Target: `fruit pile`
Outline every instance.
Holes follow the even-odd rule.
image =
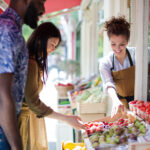
[[[73,84],[69,83],[65,84],[61,83],[59,83],[55,86],[59,86],[66,87],[73,86]]]
[[[138,116],[142,119],[149,123],[150,125],[150,102],[145,102],[141,100],[140,101],[134,100],[135,101],[131,101],[129,104],[130,110],[132,111]]]
[[[70,141],[63,141],[62,144],[62,149],[65,150],[86,150],[85,144],[83,143],[74,143]]]
[[[85,123],[85,124],[87,127],[87,134],[94,148],[98,148],[105,145],[112,144],[114,145],[125,144],[129,142],[136,141],[137,139],[137,137],[145,135],[146,131],[146,127],[144,123],[137,119],[132,123],[130,123],[128,119],[120,119],[115,122],[105,123],[107,122],[93,122]]]

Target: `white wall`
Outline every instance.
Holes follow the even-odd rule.
[[[83,19],[82,17],[81,32],[81,61],[80,59],[81,65],[81,76],[83,77],[87,77],[92,74],[98,72],[98,32],[98,21],[99,3],[101,1],[97,0],[93,0],[89,7],[84,7],[84,9],[82,11],[83,15],[82,13]]]
[[[135,99],[147,101],[147,93],[148,75],[148,20],[149,4],[149,0],[136,0],[136,31],[135,31],[137,39],[136,42],[136,63],[135,80]]]
[[[104,0],[104,19],[107,20],[111,18],[112,16],[125,15],[128,20],[129,18],[129,11],[128,4],[128,0]],[[107,36],[106,32],[104,32],[104,56],[108,54],[111,50],[108,37]]]

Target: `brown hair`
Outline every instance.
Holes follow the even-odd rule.
[[[59,42],[57,46],[60,44],[61,40],[61,35],[59,29],[51,22],[45,22],[41,24],[40,24],[32,33],[27,42],[27,44],[29,51],[29,55],[31,58],[35,57],[35,61],[36,60],[39,67],[43,72],[43,78],[44,76],[44,72],[45,72],[47,76],[47,43],[49,38],[59,38]],[[44,82],[45,84],[45,79]]]
[[[130,23],[126,20],[124,16],[116,17],[113,16],[110,20],[106,21],[104,24],[105,31],[107,31],[107,34],[110,39],[111,35],[115,35],[119,36],[117,35],[122,35],[126,37],[127,41],[129,41],[130,35]]]

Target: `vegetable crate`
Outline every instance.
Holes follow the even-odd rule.
[[[150,150],[150,142],[146,142],[148,143],[135,143],[129,144],[129,150]]]
[[[81,102],[77,103],[77,111],[79,116],[81,117],[82,121],[86,122],[96,120],[101,118],[105,116],[106,116],[107,108],[107,99],[105,100],[101,103],[83,103]]]

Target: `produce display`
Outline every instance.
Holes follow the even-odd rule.
[[[74,83],[75,89],[68,92],[68,96],[71,102],[72,107],[73,109],[77,107],[77,102],[89,103],[89,102],[91,103],[104,101],[102,100],[105,99],[106,95],[103,93],[101,88],[102,86],[101,78],[98,75],[97,78],[94,74],[94,76],[92,76],[84,80],[81,80],[79,83],[75,84]]]
[[[127,145],[127,143],[138,141],[138,138],[143,137],[144,137],[149,129],[148,125],[147,127],[145,123],[146,122],[137,119],[132,122],[131,123],[130,119],[125,119],[121,118],[116,121],[107,123],[108,122],[89,122],[84,124],[87,126],[87,132],[86,130],[89,139],[91,143],[93,148],[96,150],[104,147],[108,147],[111,146],[111,147],[119,145]],[[149,138],[146,140],[150,140]]]
[[[74,89],[74,85],[70,83],[65,83],[67,84],[62,83],[58,82],[60,83],[55,84],[55,89],[56,87],[58,97],[61,98],[68,97],[67,92]]]
[[[136,114],[138,116],[150,124],[150,102],[145,102],[141,100],[140,101],[134,100],[135,101],[131,101],[129,104],[130,110]]]
[[[70,141],[63,141],[62,144],[62,149],[65,150],[86,150],[85,144],[83,143],[74,143]]]
[[[73,86],[73,84],[69,83],[63,84],[65,83],[60,83],[60,82],[56,84],[56,86],[60,86],[65,87]]]
[[[76,101],[79,102],[79,101],[83,103],[100,103],[104,101],[105,99],[106,101],[107,96],[102,90],[100,87],[93,87],[95,88],[91,88],[85,91],[84,91],[76,97]]]

